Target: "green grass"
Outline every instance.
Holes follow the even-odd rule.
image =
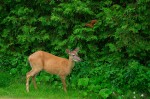
[[[81,95],[81,91],[77,90],[73,90],[69,89],[67,93],[64,92],[62,88],[54,88],[49,86],[51,85],[38,85],[38,89],[37,90],[33,88],[33,86],[31,83],[30,87],[30,91],[31,92],[27,93],[25,88],[25,84],[22,84],[19,83],[15,84],[11,84],[10,86],[2,88],[0,88],[0,99],[36,99],[34,98],[39,99],[81,99],[86,98]]]
[[[0,99],[92,99],[94,96],[94,99],[97,99],[97,97],[96,95],[84,96],[84,90],[83,90],[68,88],[67,87],[68,91],[66,94],[63,90],[61,81],[56,85],[51,84],[53,83],[48,83],[46,84],[42,83],[38,84],[37,82],[38,89],[34,89],[32,82],[30,82],[30,91],[28,94],[26,91],[25,77],[14,77],[14,76],[0,70]],[[68,86],[69,88],[69,83]]]
[[[8,74],[10,73],[1,72],[0,75],[0,99],[103,99],[99,97],[101,96],[93,92],[91,92],[87,93],[88,90],[81,90],[73,88],[67,88],[68,90],[68,92],[66,94],[63,90],[61,81],[57,81],[59,82],[57,84],[53,82],[54,83],[50,83],[44,84],[44,82],[38,83],[38,90],[34,89],[32,82],[31,81],[30,88],[30,92],[28,93],[26,92],[25,77],[14,77],[10,75]],[[127,92],[120,94],[115,93],[117,92],[111,94],[109,99],[133,99],[133,97],[136,97],[136,99],[150,99],[148,94],[144,93],[140,93],[136,91],[137,92],[128,91]],[[140,96],[143,95],[143,97]],[[69,83],[68,86],[69,87]]]
[[[0,99],[103,99],[99,97],[101,96],[97,96],[93,94],[89,94],[86,96],[84,96],[84,89],[83,91],[81,90],[74,89],[74,90],[70,88],[66,94],[60,86],[56,87],[56,86],[54,87],[53,85],[53,87],[49,84],[38,84],[38,89],[34,89],[33,85],[31,83],[30,87],[30,91],[31,92],[27,93],[25,87],[25,83],[21,84],[22,83],[14,83],[6,87],[5,85],[5,87],[1,87],[0,90]],[[135,96],[136,98],[137,99],[150,99],[148,96],[144,96],[143,98],[140,96],[142,94],[135,94],[132,92],[128,92],[126,95],[122,96],[119,98],[120,97],[112,98],[108,98],[111,99],[133,99]]]

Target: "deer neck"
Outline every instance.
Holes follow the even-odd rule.
[[[69,66],[71,70],[73,68],[75,64],[75,62],[73,60],[73,58],[69,56]]]

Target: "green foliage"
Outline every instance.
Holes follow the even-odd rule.
[[[102,98],[107,99],[109,96],[110,95],[112,94],[112,91],[108,89],[101,89],[99,93]]]
[[[30,54],[38,50],[44,50],[53,54],[64,57],[68,55],[64,53],[66,48],[72,49],[76,47],[80,48],[79,56],[83,59],[83,62],[77,64],[67,79],[71,87],[77,89],[77,88],[81,89],[86,90],[83,94],[85,96],[92,92],[104,98],[110,97],[113,91],[117,92],[119,88],[120,90],[119,95],[128,90],[150,93],[150,79],[150,56],[149,58],[150,50],[150,33],[149,29],[150,25],[150,19],[149,6],[150,0],[137,0],[139,1],[132,0],[122,1],[103,0],[99,1],[83,0],[74,0],[70,1],[62,0],[34,0],[30,1],[12,0],[0,0],[0,12],[1,10],[0,19],[0,67],[2,71],[7,71],[13,75],[21,77],[24,77],[27,71],[31,69],[28,63],[27,59]],[[38,75],[37,80],[39,84],[45,82],[54,82],[54,86],[59,86],[58,82],[58,77],[54,76],[50,76],[49,74],[43,72]],[[94,19],[98,20],[92,29],[84,25]]]
[[[89,78],[80,78],[78,81],[78,86],[83,86],[84,87],[88,86]]]
[[[12,76],[8,73],[10,72],[5,72],[1,71],[0,76],[0,86],[1,88],[8,87],[10,84],[11,78]]]

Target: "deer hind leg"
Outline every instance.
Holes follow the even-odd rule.
[[[67,92],[65,78],[66,80],[66,76],[60,76],[63,86],[64,91]]]
[[[32,81],[34,85],[34,88],[37,89],[37,86],[35,78],[37,76],[35,75],[33,76],[32,77]]]
[[[32,70],[27,73],[26,76],[26,91],[29,92],[29,85],[30,77],[32,77],[32,79],[35,89],[37,88],[36,81],[35,80],[35,76],[39,71],[40,73],[41,69],[37,70],[32,69]]]
[[[32,75],[31,76],[32,71],[33,70],[29,71],[26,75],[26,91],[29,92],[29,82],[30,78]]]

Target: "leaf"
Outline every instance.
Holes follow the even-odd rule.
[[[84,86],[84,87],[88,85],[89,81],[89,78],[80,78],[78,81],[78,86]]]
[[[21,28],[24,33],[29,33],[30,31],[29,26],[25,25],[23,26],[21,27],[23,28]]]
[[[17,73],[17,69],[16,68],[12,68],[10,71],[11,74],[16,74]]]
[[[117,49],[115,45],[111,43],[110,43],[106,46],[110,46],[109,47],[110,52],[114,52],[118,50]]]
[[[52,14],[51,19],[53,21],[59,22],[63,20],[62,19],[59,15]]]
[[[10,31],[9,29],[4,29],[2,33],[2,37],[7,37],[9,35]]]
[[[99,95],[105,99],[109,97],[112,93],[112,91],[111,90],[106,88],[107,89],[102,89],[99,91]]]

